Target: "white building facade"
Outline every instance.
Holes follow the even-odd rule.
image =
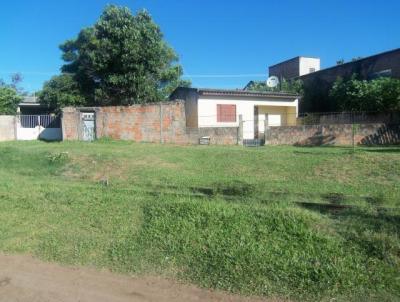
[[[267,117],[268,126],[296,125],[298,113],[299,96],[294,94],[271,92],[257,92],[237,90],[202,89],[188,88],[178,88],[171,96],[172,99],[180,99],[185,101],[186,122],[188,127],[197,128],[220,127],[238,127],[241,117],[243,124],[243,139],[256,139],[264,133],[266,116]]]

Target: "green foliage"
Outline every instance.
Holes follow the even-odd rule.
[[[9,86],[5,85],[1,85],[0,88],[0,114],[9,114],[11,115],[16,114],[18,104],[22,99],[22,97],[18,95],[17,91],[13,88]]]
[[[252,81],[251,83],[246,89],[250,91],[259,91],[264,92],[262,91],[280,92],[295,93],[301,95],[303,94],[303,84],[301,80],[294,80],[288,81],[284,79],[281,82],[276,88],[268,87],[265,82],[261,81]]]
[[[333,85],[320,77],[312,77],[304,82],[304,92],[301,106],[303,112],[325,112],[338,111],[337,107],[335,103],[329,100],[328,93]]]
[[[341,110],[350,111],[379,111],[377,112],[400,110],[400,80],[391,78],[380,78],[369,81],[357,79],[357,75],[353,75],[349,80],[338,78],[335,82],[330,92],[330,99],[337,104]]]
[[[68,159],[68,152],[61,152],[59,153],[52,153],[47,156],[48,159],[50,164],[61,164],[67,161]]]
[[[379,262],[375,255],[348,244],[355,238],[346,240],[338,236],[333,236],[323,231],[318,231],[314,226],[328,223],[322,216],[292,207],[273,205],[265,207],[228,205],[222,203],[193,201],[172,203],[163,202],[145,205],[143,229],[136,235],[128,239],[117,248],[125,251],[125,257],[117,259],[129,266],[136,254],[133,250],[138,244],[146,248],[152,264],[158,266],[176,266],[182,277],[208,288],[214,288],[249,294],[288,296],[303,300],[308,298],[314,301],[323,297],[334,297],[339,294],[359,292],[364,294],[362,289],[378,290],[383,286],[395,287],[393,280],[397,271],[391,267],[392,262]],[[393,256],[398,249],[398,240],[392,250],[387,253]],[[353,222],[352,229],[363,227]],[[353,234],[359,241],[363,239]]]
[[[187,86],[191,83],[180,79],[183,73],[181,66],[177,64],[178,58],[174,51],[164,40],[159,27],[153,21],[150,15],[144,10],[133,16],[128,8],[111,5],[106,7],[99,20],[92,26],[81,30],[77,38],[65,42],[60,47],[63,52],[62,58],[66,63],[62,68],[63,72],[71,73],[79,84],[79,90],[88,103],[99,105],[128,105],[136,103],[141,103],[159,101],[167,98],[172,90],[181,85]]]
[[[22,100],[22,96],[24,92],[22,90],[19,86],[19,84],[22,80],[21,74],[16,73],[11,76],[11,82],[12,83],[8,84],[1,79],[0,80],[0,114],[7,114],[11,115],[16,114],[19,102]]]
[[[45,83],[42,90],[38,94],[39,99],[40,103],[44,104],[52,108],[57,109],[68,106],[74,106],[89,105],[79,90],[79,86],[74,77],[70,74],[60,74],[62,75],[55,76]]]

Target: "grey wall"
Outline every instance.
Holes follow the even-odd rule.
[[[276,76],[281,80],[282,78],[289,79],[297,77],[300,75],[300,57],[296,57],[296,58],[291,59],[277,64],[269,67],[269,76]]]
[[[5,141],[12,140],[16,139],[15,130],[15,117],[13,116],[0,115],[0,141]]]
[[[199,144],[199,139],[206,136],[210,137],[210,144],[217,145],[237,145],[239,141],[239,127],[208,127],[206,128],[187,128],[188,142],[192,144]]]
[[[197,89],[193,88],[182,87],[178,87],[170,96],[170,101],[176,101],[183,100],[185,103],[186,127],[198,128],[198,93]]]
[[[265,138],[267,145],[290,145],[311,146],[334,145],[352,145],[353,139],[353,124],[332,124],[330,125],[315,125],[293,126],[270,127]],[[354,143],[360,145],[385,145],[400,144],[400,125],[378,124],[359,124],[354,126]]]
[[[364,79],[370,79],[377,75],[376,73],[386,70],[390,70],[390,73],[393,78],[400,78],[400,49],[396,49],[394,50],[379,54],[368,57],[355,61],[323,69],[317,72],[308,74],[299,78],[305,82],[318,78],[327,82],[332,83],[339,77],[345,78],[350,76],[355,73],[359,74]]]

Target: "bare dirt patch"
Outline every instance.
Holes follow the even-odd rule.
[[[110,158],[105,159],[94,156],[70,155],[69,162],[63,172],[63,175],[68,178],[77,179],[85,179],[96,182],[108,179],[126,180],[129,178],[136,178],[134,171],[140,169],[148,168],[148,169],[153,167],[157,169],[163,168],[165,169],[178,170],[180,166],[178,164],[165,161],[156,156],[151,155],[140,157],[136,159],[121,159],[117,157],[112,159]]]
[[[64,267],[59,265],[42,262],[29,256],[18,256],[0,255],[0,301],[12,302],[16,301],[25,302],[61,302],[79,301],[84,302],[100,302],[104,301],[111,302],[140,301],[246,301],[266,301],[255,298],[249,298],[231,295],[225,293],[201,289],[193,286],[180,284],[176,282],[156,277],[132,277],[115,274],[105,271],[98,271],[93,269],[72,267]],[[267,300],[276,302],[283,300]]]

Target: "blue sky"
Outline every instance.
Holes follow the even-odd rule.
[[[92,25],[100,15],[105,5],[110,3],[127,6],[134,12],[145,7],[160,26],[166,39],[179,55],[186,74],[192,81],[194,87],[242,88],[250,79],[264,80],[267,74],[267,67],[280,61],[299,55],[319,56],[322,61],[322,67],[329,67],[342,58],[346,60],[359,56],[365,56],[400,47],[400,0],[312,0],[308,1],[284,0],[277,1],[261,0],[236,1],[232,0],[138,0],[134,1],[72,0],[65,1],[45,0],[2,1],[0,16],[0,78],[8,81],[11,72],[21,72],[24,78],[23,87],[27,90],[32,91],[40,89],[44,81],[58,73],[62,62],[58,45],[67,39],[75,37],[81,28]]]

